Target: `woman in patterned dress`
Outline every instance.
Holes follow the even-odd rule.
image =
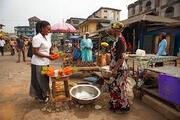
[[[113,35],[115,39],[112,50],[111,51],[111,58],[110,69],[112,73],[110,80],[109,88],[110,98],[109,105],[110,103],[110,110],[112,110],[116,112],[128,112],[130,109],[130,107],[126,91],[126,86],[127,72],[127,68],[125,60],[126,42],[124,37],[123,37],[121,33],[123,29],[124,25],[121,23],[114,23],[112,26],[112,37]]]

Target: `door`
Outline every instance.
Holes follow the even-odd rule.
[[[146,52],[148,54],[152,54],[153,50],[153,36],[151,35],[145,35],[144,37],[144,41],[143,48]]]

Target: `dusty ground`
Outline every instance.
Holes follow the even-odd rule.
[[[30,66],[23,62],[19,63],[16,63],[16,56],[9,56],[7,52],[5,56],[0,56],[0,120],[79,120],[83,119],[84,120],[117,120],[165,120],[165,118],[158,113],[139,101],[135,101],[131,112],[127,114],[120,114],[114,113],[108,110],[106,105],[100,110],[95,110],[94,105],[90,106],[85,106],[82,108],[76,107],[72,107],[72,109],[70,110],[65,110],[62,112],[58,112],[50,113],[42,112],[40,109],[43,105],[37,102],[31,98],[28,94],[29,90],[30,78]],[[100,102],[104,101],[103,100],[102,98]]]

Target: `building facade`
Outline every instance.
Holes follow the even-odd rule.
[[[34,27],[26,26],[18,26],[14,27],[15,32],[18,37],[20,34],[21,34],[28,37],[31,37],[35,35],[35,28]]]
[[[6,25],[1,24],[0,25],[0,30]]]
[[[41,20],[35,16],[32,17],[28,19],[29,23],[30,28],[31,27],[34,27],[35,28],[37,22]]]
[[[120,21],[120,11],[122,10],[111,8],[106,7],[102,7],[97,10],[98,11],[93,12],[90,16],[88,16],[86,20],[80,24],[79,24],[78,28],[79,26],[79,31],[81,36],[85,34],[87,32],[89,32],[91,37],[92,35],[93,37],[93,35],[96,31],[100,29],[108,26],[112,23],[115,22]]]
[[[78,25],[85,21],[87,19],[81,18],[76,18],[72,17],[68,19],[67,18],[66,23],[72,24],[70,25],[74,26],[77,30],[78,29]]]
[[[89,19],[85,19],[87,20],[85,21],[79,25],[79,32],[82,37],[87,31],[88,33],[89,31],[90,35],[97,31],[97,30],[107,26],[110,25],[111,21],[106,19],[94,18],[87,18]]]
[[[28,37],[33,37],[36,33],[35,27],[37,22],[41,20],[40,19],[34,16],[35,17],[32,17],[28,19],[29,23],[29,26],[18,26],[14,27],[14,30],[17,36],[19,36],[21,34]]]
[[[136,2],[129,5],[128,6],[128,18],[142,14],[147,14],[145,13],[157,15],[164,17],[168,17],[171,18],[180,19],[180,0],[140,0],[136,1]]]
[[[120,11],[122,10],[111,8],[106,7],[102,7],[100,8],[89,16],[88,18],[98,18],[110,20],[113,22],[120,21]]]

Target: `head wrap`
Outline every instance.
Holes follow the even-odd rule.
[[[112,29],[117,30],[121,32],[122,32],[124,28],[124,24],[120,22],[115,22],[117,23],[112,23],[111,26]]]

